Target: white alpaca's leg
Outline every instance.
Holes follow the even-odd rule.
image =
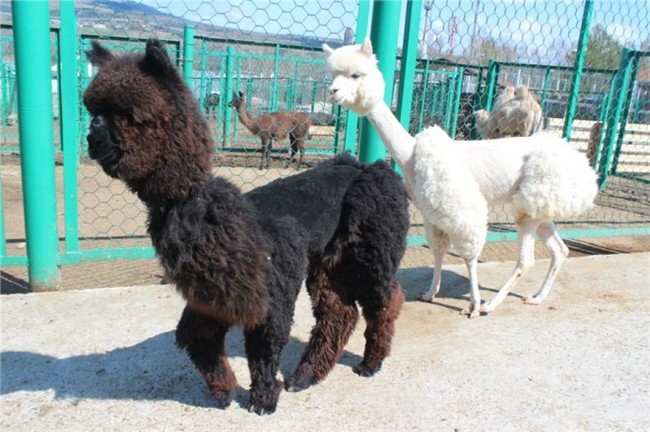
[[[493,298],[481,307],[481,311],[486,313],[493,312],[504,300],[516,283],[534,264],[534,252],[535,232],[540,223],[538,220],[528,219],[522,219],[518,224],[518,259],[515,268],[510,277]]]
[[[439,291],[441,283],[442,267],[445,253],[447,252],[449,245],[449,241],[446,235],[436,227],[425,222],[424,227],[427,240],[434,256],[434,265],[432,282],[428,292],[421,292],[418,296],[419,300],[430,302]]]
[[[556,276],[564,259],[568,256],[569,250],[560,237],[552,223],[548,222],[543,222],[537,230],[537,233],[551,253],[551,262],[547,274],[540,290],[534,296],[525,298],[524,302],[528,304],[538,305],[547,297]]]
[[[470,259],[465,259],[466,266],[467,266],[470,283],[470,303],[469,307],[462,310],[460,315],[469,315],[469,318],[474,318],[479,316],[481,311],[480,309],[481,303],[477,272],[478,256]]]

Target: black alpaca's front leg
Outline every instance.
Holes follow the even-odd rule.
[[[237,384],[236,378],[228,362],[225,350],[225,336],[228,330],[229,326],[199,314],[186,306],[176,329],[176,342],[179,348],[186,349],[191,360],[203,376],[213,397],[221,408],[229,406],[232,400]]]
[[[277,329],[266,325],[245,331],[245,342],[247,357],[251,378],[249,411],[261,415],[275,412],[282,387],[282,383],[277,378],[281,351],[288,341],[289,330],[283,331],[281,335],[276,333]]]

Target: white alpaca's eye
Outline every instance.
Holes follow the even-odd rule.
[[[359,73],[354,73],[350,75],[352,79],[357,79],[361,77],[361,74]]]

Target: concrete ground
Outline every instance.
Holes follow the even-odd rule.
[[[233,330],[226,341],[232,364],[241,386],[232,405],[224,410],[216,409],[204,384],[184,353],[174,347],[174,329],[184,303],[170,285],[135,286],[0,296],[1,308],[0,430],[7,431],[136,431],[240,431],[257,430],[280,431],[360,430],[493,431],[645,431],[650,430],[650,272],[650,252],[571,258],[564,264],[549,298],[540,306],[523,305],[519,297],[536,292],[549,262],[541,259],[496,312],[470,321],[457,313],[467,303],[468,291],[465,266],[451,265],[444,269],[442,295],[432,304],[414,301],[418,292],[429,286],[431,266],[403,268],[399,276],[408,297],[398,323],[392,354],[376,377],[362,378],[351,372],[363,352],[363,322],[359,325],[339,363],[324,382],[301,393],[282,393],[276,414],[262,417],[246,412],[249,379],[240,331]],[[307,295],[303,292],[299,298],[291,341],[286,348],[281,363],[281,375],[289,374],[295,366],[313,324]],[[490,298],[512,270],[513,262],[488,262],[478,266],[483,298]]]

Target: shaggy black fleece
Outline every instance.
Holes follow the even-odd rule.
[[[409,222],[406,192],[400,179],[386,163],[362,164],[344,154],[301,174],[280,179],[245,194],[227,180],[212,175],[213,143],[205,120],[200,115],[198,105],[158,40],[149,40],[144,54],[115,55],[95,41],[87,57],[100,69],[84,94],[84,103],[93,117],[88,137],[89,153],[109,176],[122,180],[146,204],[149,216],[149,232],[163,268],[187,301],[176,331],[177,346],[184,348],[202,375],[220,406],[229,405],[238,383],[226,357],[224,340],[227,330],[235,324],[243,327],[251,381],[249,409],[259,414],[274,412],[282,386],[277,377],[280,355],[289,338],[297,294],[305,277],[316,322],[302,357],[294,373],[285,379],[286,390],[299,391],[325,378],[336,363],[358,319],[358,303],[367,322],[365,355],[354,371],[366,377],[378,372],[385,357],[389,355],[395,322],[405,297],[396,279],[396,271],[404,253]]]

